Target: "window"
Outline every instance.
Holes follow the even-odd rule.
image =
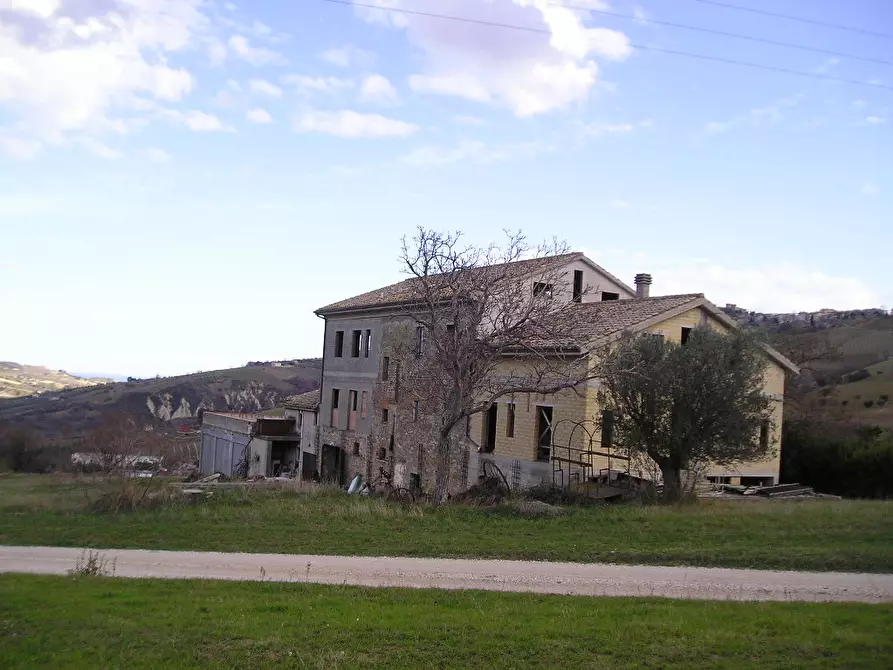
[[[362,391],[361,402],[361,417],[366,419],[367,415],[367,391]]]
[[[692,329],[693,328],[687,327],[683,327],[681,330],[681,345],[685,345],[689,339]]]
[[[360,357],[360,353],[362,330],[352,330],[352,336],[351,357],[356,358]]]
[[[422,326],[417,326],[416,331],[416,357],[419,358],[424,355],[425,343],[425,328]]]
[[[389,412],[388,408],[382,408],[382,423],[387,423],[389,418]]]
[[[419,473],[410,473],[409,482],[409,486],[411,491],[418,494],[421,490],[421,481]]]
[[[372,331],[368,329],[365,332],[363,346],[363,354],[364,358],[369,358],[371,349],[372,341]]]
[[[553,407],[537,406],[537,461],[549,461],[551,456],[552,426]]]
[[[348,430],[356,430],[356,415],[358,403],[358,392],[354,390],[349,390],[348,417]]]
[[[583,270],[574,270],[573,289],[573,302],[582,302],[583,290]]]
[[[416,399],[413,403],[413,421],[418,421],[419,415],[420,405],[420,401]]]
[[[344,331],[336,331],[335,336],[335,340],[334,357],[342,357],[343,352],[344,336]]]
[[[760,430],[760,445],[761,449],[768,450],[769,446],[769,442],[770,424],[769,420],[765,420],[761,423]]]
[[[658,341],[663,345],[664,339],[664,333],[660,332],[645,332],[644,335],[650,338],[652,338],[656,341]]]
[[[355,456],[359,456],[360,454],[360,444],[359,442],[355,442],[354,441],[352,454]]]
[[[551,284],[540,282],[535,282],[533,286],[533,295],[536,297],[541,295],[545,295],[545,297],[550,298],[553,296],[553,287]]]
[[[387,452],[386,448],[382,447],[378,449],[377,454],[377,458],[380,460],[386,460],[387,456]]]
[[[338,427],[339,421],[339,411],[340,393],[340,389],[332,389],[331,404],[331,418],[330,425],[333,427]]]
[[[613,292],[607,292],[603,291],[601,294],[601,301],[608,301],[619,300],[619,293]]]
[[[515,413],[516,407],[513,402],[507,405],[506,432],[506,438],[514,438],[515,422]]]
[[[387,381],[389,377],[390,357],[385,356],[382,361],[381,380],[383,381]]]

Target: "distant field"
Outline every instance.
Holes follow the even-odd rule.
[[[888,669],[893,655],[893,607],[878,605],[779,603],[737,603],[636,599],[606,599],[465,591],[455,592],[287,584],[196,581],[132,580],[0,575],[0,668],[137,668],[204,667],[227,668],[488,668],[802,668]]]
[[[862,424],[875,425],[893,429],[893,359],[865,367],[871,377],[857,381],[839,384],[814,391],[810,395],[811,400],[823,404],[827,412],[855,420]]]
[[[522,519],[509,508],[480,508],[449,506],[436,510],[420,506],[407,508],[336,492],[301,493],[293,490],[216,490],[213,499],[191,506],[175,506],[126,514],[97,514],[85,510],[87,498],[97,496],[90,482],[61,477],[0,475],[0,544],[327,554],[463,557],[764,568],[827,571],[893,572],[893,502],[875,501],[703,501],[695,506],[651,507],[635,505],[569,509],[563,517]]]

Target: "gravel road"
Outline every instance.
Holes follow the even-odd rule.
[[[97,551],[117,577],[159,578],[202,578],[206,579],[305,582],[386,587],[473,589],[592,596],[652,596],[685,599],[893,603],[893,574],[823,573],[706,568],[484,560],[332,556],[102,549]],[[47,574],[66,574],[87,550],[77,548],[0,546],[0,572]]]

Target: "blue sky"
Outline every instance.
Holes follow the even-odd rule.
[[[764,71],[636,49],[633,44],[680,50],[893,86],[893,66],[709,35],[565,8],[540,0],[371,0],[367,3],[536,27],[547,34],[486,27],[312,0],[231,3],[173,0],[0,0],[0,315],[0,359],[74,370],[153,376],[238,365],[246,361],[320,355],[322,324],[311,312],[321,305],[400,279],[399,242],[418,225],[464,231],[474,243],[499,239],[504,228],[523,229],[533,241],[559,236],[629,282],[636,272],[652,272],[655,293],[704,292],[710,300],[767,311],[893,305],[889,263],[893,214],[893,90]],[[567,4],[761,37],[893,61],[893,40],[732,10],[693,0],[578,0]],[[893,6],[886,0],[817,3],[804,0],[738,0],[739,4],[893,34]]]

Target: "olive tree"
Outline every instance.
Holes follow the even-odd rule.
[[[666,341],[659,334],[628,334],[599,353],[595,365],[599,386],[600,404],[613,415],[615,440],[632,457],[647,457],[659,467],[663,478],[665,500],[678,500],[682,494],[681,472],[708,462],[725,465],[768,456],[769,444],[766,431],[773,401],[764,392],[764,375],[768,362],[766,350],[754,336],[743,332],[724,334],[705,326],[693,329],[684,345]]]

